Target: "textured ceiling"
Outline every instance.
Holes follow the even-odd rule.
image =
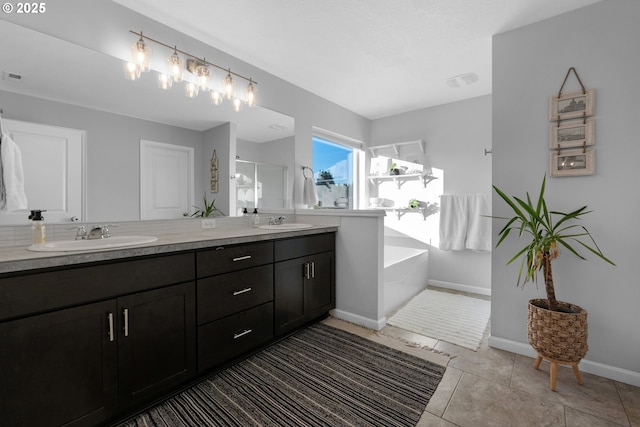
[[[328,100],[366,117],[372,119],[491,93],[491,39],[492,35],[538,21],[594,3],[600,0],[218,0],[182,0],[114,0],[119,3],[177,30],[200,40]],[[474,84],[452,87],[446,82],[450,77],[473,72],[479,78]]]

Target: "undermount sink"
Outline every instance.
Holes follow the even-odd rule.
[[[27,247],[27,250],[39,252],[53,252],[58,251],[65,252],[84,251],[116,248],[156,242],[157,237],[151,236],[114,236],[102,239],[80,240],[71,240],[47,242],[43,244],[35,244]]]
[[[259,225],[258,228],[264,229],[277,230],[289,230],[304,229],[308,228],[313,227],[313,224],[297,223],[285,223],[281,224],[273,225],[267,224],[263,225]]]

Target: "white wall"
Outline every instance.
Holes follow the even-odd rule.
[[[564,251],[553,264],[557,298],[582,306],[589,312],[589,351],[580,369],[640,386],[640,312],[637,307],[640,295],[636,268],[640,227],[637,217],[640,207],[638,194],[640,146],[637,135],[640,57],[636,46],[640,38],[640,3],[629,1],[605,1],[535,24],[495,36],[493,42],[493,183],[510,194],[525,196],[525,191],[536,192],[544,174],[548,172],[549,139],[548,105],[550,96],[558,92],[569,67],[575,67],[586,87],[596,89],[595,123],[596,174],[592,176],[549,178],[547,193],[550,208],[567,211],[585,205],[594,211],[585,218],[584,222],[605,254],[618,265],[613,267],[591,256],[585,262]],[[518,245],[515,239],[493,251],[492,272],[492,345],[523,352],[528,350],[526,330],[527,300],[544,296],[543,290],[529,285],[524,291],[516,288],[517,266],[504,266]],[[493,196],[493,215],[509,215],[505,205]],[[572,77],[564,92],[579,89],[576,80]],[[494,222],[494,239],[500,224]]]
[[[484,149],[491,149],[492,142],[491,125],[491,96],[487,95],[462,101],[410,112],[373,121],[371,132],[371,146],[421,139],[426,142],[426,150],[432,166],[444,170],[443,190],[445,194],[491,193],[491,178],[492,156],[484,156]],[[430,252],[429,274],[431,283],[455,288],[489,294],[491,285],[491,254],[487,252],[445,252],[433,247]],[[417,222],[415,233],[426,235],[428,231]]]

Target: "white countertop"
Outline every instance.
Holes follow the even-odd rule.
[[[5,273],[102,261],[176,252],[188,250],[194,250],[225,245],[263,241],[337,231],[339,227],[333,226],[318,225],[310,228],[295,230],[272,230],[242,227],[218,228],[186,233],[156,234],[157,240],[151,243],[117,248],[91,251],[61,252],[35,252],[27,250],[26,246],[0,248],[0,274]]]

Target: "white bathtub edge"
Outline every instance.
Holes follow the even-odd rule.
[[[449,289],[476,294],[480,295],[491,296],[491,289],[482,287],[460,284],[450,282],[434,280],[429,280],[429,285],[442,288]]]
[[[341,310],[337,309],[333,309],[330,313],[333,317],[352,323],[371,329],[379,331],[383,329],[386,325],[387,318],[385,317],[381,319],[376,320],[368,318],[355,314]]]

